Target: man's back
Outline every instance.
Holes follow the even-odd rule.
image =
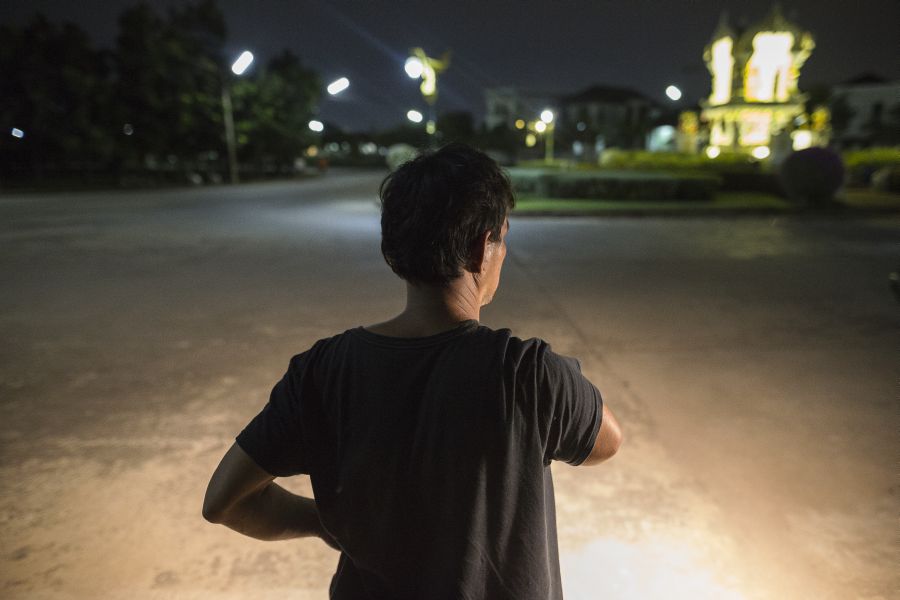
[[[460,143],[422,154],[391,172],[381,184],[381,253],[393,272],[406,282],[406,306],[400,314],[369,329],[358,328],[316,343],[309,351],[295,357],[264,410],[244,430],[213,472],[203,503],[203,517],[257,539],[274,540],[317,537],[343,553],[331,587],[333,598],[391,598],[544,599],[561,597],[552,479],[549,468],[551,460],[594,465],[615,455],[622,438],[616,418],[605,407],[596,388],[582,376],[577,361],[554,354],[542,340],[524,340],[478,325],[481,310],[498,292],[515,198],[508,177],[496,162],[482,152]],[[274,482],[275,477],[309,472],[316,499],[297,496]]]
[[[554,354],[542,340],[519,340],[507,330],[494,331],[471,320],[454,329],[423,338],[394,338],[357,328],[321,341],[293,360],[283,380],[276,385],[266,409],[238,436],[237,442],[256,463],[273,475],[310,474],[321,522],[342,548],[341,562],[332,584],[332,598],[438,598],[544,599],[561,597],[552,481],[549,466],[552,459],[578,464],[592,452],[601,420],[602,404],[599,392],[580,373],[577,361]]]

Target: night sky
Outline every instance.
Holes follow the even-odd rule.
[[[261,61],[287,47],[294,51],[327,82],[344,75],[350,78],[352,87],[337,98],[325,96],[321,104],[321,118],[353,131],[381,128],[402,122],[408,108],[425,108],[415,82],[406,76],[402,68],[409,47],[422,46],[432,57],[452,49],[452,66],[439,80],[438,111],[469,110],[480,118],[484,111],[483,88],[508,84],[546,93],[571,93],[594,83],[630,87],[665,102],[664,88],[671,83],[681,86],[690,103],[709,93],[710,78],[702,61],[703,47],[709,42],[723,8],[735,21],[755,21],[765,15],[773,4],[768,0],[533,0],[431,2],[343,0],[219,0],[228,24],[228,52],[236,56],[242,49],[251,49]],[[890,79],[900,79],[897,25],[900,21],[900,0],[793,0],[782,2],[785,15],[813,33],[817,45],[801,74],[801,89],[817,83],[837,83],[868,71]],[[134,0],[31,0],[0,3],[0,21],[19,25],[39,10],[55,21],[71,20],[89,32],[100,46],[113,46],[118,14]],[[174,2],[149,2],[161,10]]]

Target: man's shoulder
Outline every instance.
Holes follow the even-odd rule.
[[[499,355],[505,364],[517,365],[523,361],[531,362],[537,360],[542,360],[550,349],[550,344],[540,337],[523,338],[513,334],[511,328],[499,328],[495,329],[485,325],[479,325],[466,334],[454,339],[463,346],[476,346],[471,350],[486,359],[485,352]],[[365,335],[360,333],[360,326],[333,335],[317,339],[307,350],[293,356],[291,360],[291,367],[296,368],[323,359],[333,359],[341,355],[350,353],[356,345],[365,342]]]

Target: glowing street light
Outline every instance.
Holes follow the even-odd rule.
[[[239,177],[236,150],[236,144],[232,102],[230,91],[230,84],[226,77],[223,77],[221,99],[222,103],[229,168],[230,180],[233,185],[239,183]],[[231,71],[238,76],[243,75],[253,61],[254,57],[251,51],[243,51],[231,66]]]
[[[326,89],[330,95],[335,95],[345,90],[349,87],[350,83],[347,77],[341,77],[328,85]]]
[[[540,119],[531,125],[534,131],[544,136],[545,144],[545,162],[550,162],[553,160],[554,138],[554,120],[555,116],[552,110],[548,108],[543,110],[540,115]]]
[[[236,75],[242,75],[254,60],[254,55],[249,51],[243,51],[231,66],[232,72]]]
[[[406,61],[404,65],[404,70],[410,78],[416,79],[420,77],[425,69],[423,63],[417,56],[411,56]]]
[[[756,146],[751,152],[752,156],[758,160],[762,160],[766,158],[770,155],[770,150],[768,146]]]
[[[315,120],[311,120],[308,124],[309,129],[315,132],[322,132],[324,129],[324,125],[321,121]]]
[[[682,95],[681,90],[677,87],[673,85],[669,85],[666,89],[665,92],[668,98],[673,101],[677,101],[681,99]]]
[[[424,117],[423,117],[422,113],[416,110],[409,110],[406,115],[409,120],[414,123],[421,123]]]
[[[11,131],[11,135],[16,138],[20,139],[24,138],[24,131],[20,129],[14,127]]]

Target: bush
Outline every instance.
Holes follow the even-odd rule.
[[[712,160],[703,154],[692,154],[668,152],[628,151],[612,148],[602,154],[600,164],[578,163],[557,160],[550,164],[535,160],[519,162],[519,167],[533,167],[541,171],[570,171],[596,173],[633,172],[653,175],[666,174],[679,178],[690,177],[719,178],[718,190],[725,191],[766,193],[780,196],[783,192],[777,174],[763,171],[759,162],[746,155],[737,153],[724,153]],[[684,183],[679,194],[693,199],[699,193],[691,191],[692,184]],[[706,188],[699,196],[706,196]]]
[[[718,177],[710,175],[633,172],[624,171],[566,172],[551,170],[527,169],[510,169],[509,174],[517,194],[556,198],[608,199],[646,201],[682,200],[712,200],[721,182]]]
[[[386,162],[390,170],[393,171],[403,164],[417,157],[419,152],[412,146],[405,144],[394,144],[388,148],[388,152],[386,158]]]
[[[717,173],[721,180],[720,190],[732,192],[750,192],[765,193],[779,196],[783,195],[783,189],[776,173],[756,171],[732,171],[724,170]]]
[[[900,166],[896,165],[882,167],[872,175],[872,186],[879,191],[896,193],[900,192]]]
[[[844,176],[844,167],[840,156],[835,152],[826,148],[813,147],[794,152],[787,157],[781,165],[780,179],[788,198],[797,203],[812,206],[821,206],[834,203],[835,194],[842,184]]]
[[[724,153],[713,159],[708,158],[705,154],[693,154],[670,152],[629,151],[614,149],[608,149],[601,155],[600,166],[604,168],[621,169],[654,170],[681,171],[687,170],[692,171],[712,172],[731,171],[753,172],[758,170],[758,163],[746,155],[735,153]]]
[[[867,186],[872,182],[872,178],[876,171],[886,167],[900,167],[900,148],[894,147],[876,147],[867,149],[847,151],[842,154],[847,171],[847,184],[853,186]]]

